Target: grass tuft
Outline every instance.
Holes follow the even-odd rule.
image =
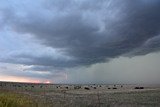
[[[28,97],[30,96],[22,95],[17,93],[2,91],[0,91],[0,107],[33,107],[35,103],[32,99],[33,98]]]

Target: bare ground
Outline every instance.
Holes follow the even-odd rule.
[[[77,85],[57,85],[46,86],[46,84],[44,88],[36,88],[39,86],[35,85],[34,88],[32,83],[32,85],[28,85],[26,86],[31,86],[32,88],[27,87],[27,89],[25,84],[24,83],[25,87],[23,87],[17,86],[20,88],[15,88],[1,87],[1,90],[7,90],[7,89],[11,91],[20,93],[24,95],[28,95],[32,97],[35,101],[37,107],[160,107],[160,88],[158,87],[148,86],[144,86],[144,89],[135,89],[135,87],[140,85],[91,85],[78,85],[82,88],[78,89],[74,89]],[[42,83],[40,86],[44,86]],[[87,87],[86,89],[84,88]]]

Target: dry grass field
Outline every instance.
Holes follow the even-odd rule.
[[[0,107],[160,107],[160,89],[157,85],[157,87],[153,86],[131,85],[98,85],[94,84],[90,85],[71,85],[63,84],[65,85],[57,84],[40,84],[22,83],[0,82]]]

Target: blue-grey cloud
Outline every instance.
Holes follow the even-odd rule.
[[[7,9],[1,9],[2,19],[6,23],[3,27],[8,27],[12,29],[17,33],[22,34],[29,34],[41,41],[44,46],[53,48],[58,49],[60,53],[66,56],[70,57],[70,59],[59,58],[57,59],[51,57],[53,56],[45,56],[27,55],[23,53],[22,54],[12,55],[8,57],[0,59],[1,62],[14,63],[29,65],[42,66],[50,68],[54,67],[61,68],[66,68],[70,67],[91,65],[97,63],[105,62],[113,58],[121,56],[127,56],[144,55],[153,52],[159,51],[160,47],[159,43],[160,39],[159,36],[160,32],[160,13],[159,15],[160,7],[160,0],[136,0],[132,1],[124,0],[104,0],[82,1],[68,0],[70,1],[62,0],[56,0],[54,1],[39,1],[39,8],[32,7],[28,7],[22,8],[14,7],[13,10],[6,6]],[[33,11],[29,10],[33,9]]]
[[[39,70],[37,69],[33,70],[35,69],[30,69],[29,67],[21,66],[23,65],[10,64],[6,64],[0,63],[1,64],[0,68],[0,72],[2,76],[10,76],[15,77],[30,78],[45,79],[47,79],[52,80],[52,81],[57,79],[58,78],[65,78],[65,74],[61,71],[57,72],[58,71],[54,71],[54,74],[52,70],[52,72],[47,71],[49,70],[42,71],[40,68]],[[37,72],[34,72],[35,71]]]

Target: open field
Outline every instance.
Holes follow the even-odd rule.
[[[23,83],[1,82],[0,83],[0,107],[160,107],[160,90],[159,86],[136,85],[104,85],[106,84],[100,85],[93,84],[87,85],[80,85],[54,84],[39,84]],[[6,100],[7,104],[4,106],[2,106]]]
[[[26,95],[24,95],[19,93],[11,92],[13,91],[0,90],[0,107],[35,107],[36,105],[36,104],[32,98]]]

